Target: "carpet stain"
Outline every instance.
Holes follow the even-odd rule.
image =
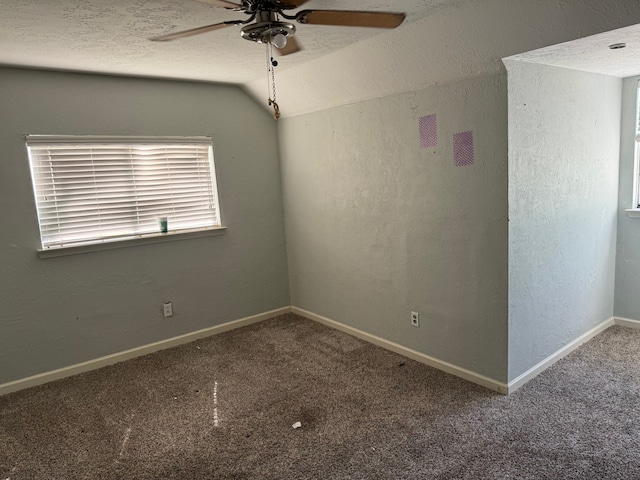
[[[213,406],[214,404],[213,413],[214,427],[218,427],[219,425],[218,404],[218,382],[216,381],[214,382],[213,393]]]
[[[132,429],[131,425],[129,425],[125,430],[123,439],[116,463],[120,463],[120,461],[124,455],[125,451],[131,435]],[[134,415],[131,416],[131,422],[133,419]]]

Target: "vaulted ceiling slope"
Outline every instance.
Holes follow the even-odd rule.
[[[494,73],[504,69],[501,59],[509,56],[640,23],[640,5],[637,0],[618,0],[614,2],[603,2],[599,0],[535,0],[485,0],[471,2],[407,23],[399,28],[361,41],[307,63],[282,71],[278,78],[278,99],[285,116],[305,113],[390,94],[415,90],[428,86],[453,82],[466,77]],[[258,98],[264,90],[264,82],[256,81],[247,85],[247,89]],[[597,46],[609,52],[607,43]]]
[[[298,25],[298,37],[305,48],[302,52],[282,58],[276,70],[278,101],[284,116],[293,116],[332,107],[503,70],[501,58],[639,23],[640,7],[637,0],[618,0],[611,2],[596,0],[422,0],[371,1],[341,0],[309,0],[304,8],[386,11],[402,11],[408,14],[406,22],[395,30],[385,31],[374,29]],[[266,71],[264,47],[241,39],[235,27],[167,43],[149,42],[148,37],[237,18],[240,14],[192,0],[0,0],[0,64],[105,73],[195,80],[239,84],[266,107]]]

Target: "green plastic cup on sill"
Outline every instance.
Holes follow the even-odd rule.
[[[164,216],[162,217],[158,217],[159,225],[161,234],[162,233],[168,233],[168,217]]]

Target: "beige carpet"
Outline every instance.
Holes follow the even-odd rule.
[[[510,397],[502,396],[295,315],[286,315],[266,322],[50,384],[0,397],[0,480],[43,479],[585,479],[640,479],[640,332],[614,326],[548,370]],[[296,421],[303,427],[291,428]]]

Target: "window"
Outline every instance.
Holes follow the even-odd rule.
[[[207,137],[155,138],[52,136],[26,136],[43,250],[126,240],[143,237],[162,236],[159,218],[168,217],[168,234],[221,227],[211,139]]]

